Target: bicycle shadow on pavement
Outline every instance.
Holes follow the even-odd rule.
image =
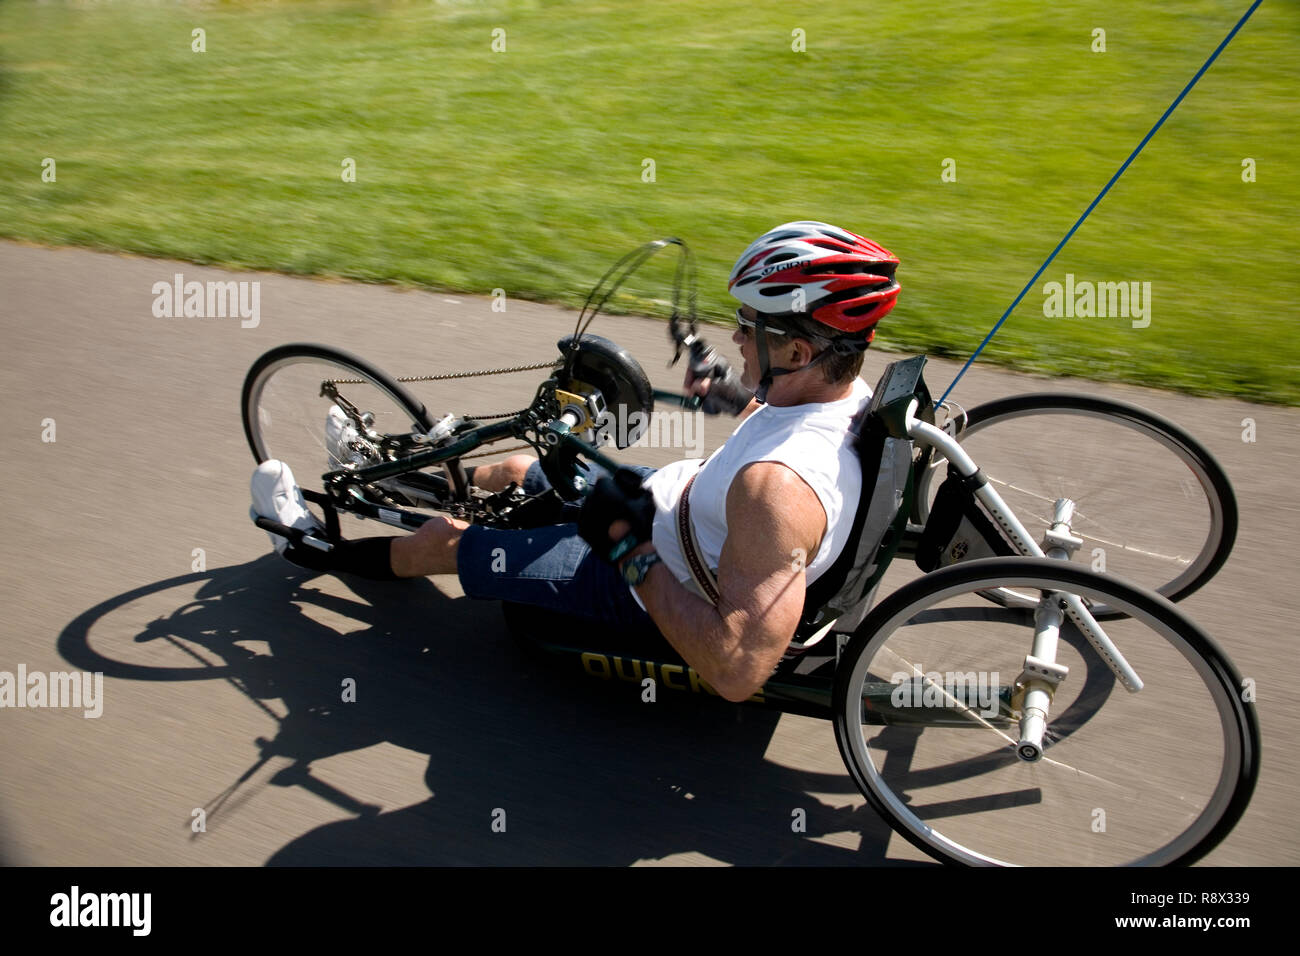
[[[248,564],[171,578],[116,596],[79,615],[58,636],[58,652],[76,668],[103,671],[106,680],[226,680],[279,722],[274,739],[258,739],[259,760],[207,804],[210,819],[256,812],[256,795],[240,788],[273,757],[293,761],[270,778],[273,785],[301,787],[352,815],[295,837],[268,858],[267,865],[620,865],[690,853],[736,864],[883,864],[892,832],[862,801],[846,772],[799,771],[765,759],[780,713],[662,689],[653,704],[642,701],[640,684],[596,681],[523,653],[508,637],[499,605],[444,596],[429,579],[391,583],[343,578],[355,599],[318,589],[311,574],[271,554]],[[382,813],[369,792],[343,792],[312,773],[312,763],[385,742],[428,756],[426,801]],[[96,625],[128,605],[157,615],[107,641],[91,636]],[[835,751],[831,724],[814,722],[817,754]],[[138,645],[170,644],[168,666],[155,663]],[[341,703],[340,684],[345,677],[356,681],[356,702]],[[818,841],[829,833],[853,847],[857,849]],[[243,646],[265,640],[269,654]]]

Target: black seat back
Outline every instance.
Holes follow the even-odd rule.
[[[807,589],[803,612],[791,649],[795,654],[830,625],[838,632],[852,631],[859,625],[870,608],[878,583],[902,540],[912,506],[914,445],[899,427],[912,397],[917,401],[917,416],[931,416],[931,399],[920,373],[926,359],[922,356],[891,364],[882,375],[870,400],[853,419],[850,432],[864,476],[850,534],[835,562]]]

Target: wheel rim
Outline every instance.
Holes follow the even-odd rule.
[[[943,673],[998,672],[1004,685],[1018,674],[1033,635],[1030,627],[1017,637],[989,625],[1003,615],[1008,622],[1024,612],[990,607],[977,592],[999,582],[1034,589],[1051,581],[1042,574],[1010,578],[1002,573],[974,579],[967,575],[933,593],[900,604],[868,624],[877,632],[850,661],[843,689],[837,691],[837,732],[847,764],[873,804],[912,842],[940,858],[974,865],[1003,864],[1159,865],[1194,859],[1215,845],[1239,814],[1251,747],[1219,659],[1205,657],[1179,633],[1180,626],[1114,589],[1075,589],[1120,608],[1130,618],[1105,625],[1108,632],[1148,685],[1136,695],[1119,690],[1106,695],[1090,718],[1060,735],[1050,719],[1043,761],[1025,764],[1014,755],[1017,722],[987,728],[975,722],[963,727],[872,725],[849,719],[847,701],[859,699],[867,682],[887,681],[910,666]],[[1070,711],[1071,681],[1096,653],[1081,655],[1062,643],[1060,658],[1072,668],[1053,704],[1053,715]],[[970,618],[944,618],[954,610],[981,611],[983,623],[974,628]]]
[[[396,436],[404,439],[409,454],[409,437],[416,428],[428,429],[428,423],[399,394],[365,370],[340,359],[313,354],[291,353],[268,362],[251,377],[246,389],[244,415],[254,456],[260,462],[272,457],[289,465],[301,487],[321,490],[321,476],[331,470],[355,468],[398,456],[397,444],[375,436]],[[337,382],[340,395],[360,412],[374,417],[367,434],[347,418],[342,443],[327,435],[327,417],[336,401],[320,391],[325,381]]]
[[[972,421],[960,441],[1002,497],[1035,537],[1050,525],[1052,504],[1064,496],[1076,502],[1072,532],[1084,542],[1073,558],[1076,563],[1123,577],[1175,600],[1202,586],[1225,560],[1235,534],[1235,501],[1214,461],[1154,424],[1155,417],[1107,400],[1079,398],[1076,405],[1049,405],[1054,397],[1043,395],[997,403],[972,411]],[[923,519],[947,468],[943,459],[918,476],[918,498]],[[1000,590],[986,596],[1001,603],[1032,605],[1036,598]],[[1093,609],[1098,616],[1113,617],[1115,609],[1103,606]]]

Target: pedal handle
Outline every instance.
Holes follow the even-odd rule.
[[[271,519],[260,516],[254,520],[254,524],[258,527],[287,539],[294,544],[305,545],[321,551],[328,552],[333,550],[333,544],[311,536],[301,529],[289,527]]]

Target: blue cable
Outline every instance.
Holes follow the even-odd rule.
[[[1263,0],[1255,0],[1250,7],[1205,62],[1159,119],[1062,239],[1000,318],[959,372],[939,399],[939,405],[944,401],[976,358],[1005,322],[1012,312],[1065,245],[1169,116],[1258,7]]]

